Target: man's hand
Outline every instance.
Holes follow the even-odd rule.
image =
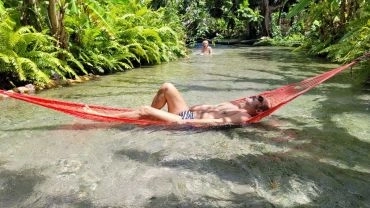
[[[97,113],[93,110],[87,105],[86,104],[83,108],[84,111],[88,113],[96,114]]]

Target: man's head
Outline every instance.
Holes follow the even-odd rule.
[[[209,43],[207,40],[204,40],[202,43],[203,47],[208,47]]]
[[[262,112],[267,110],[271,107],[269,101],[265,98],[264,97],[259,95],[260,96],[253,96],[246,98],[245,107],[245,108],[251,116],[254,116]]]

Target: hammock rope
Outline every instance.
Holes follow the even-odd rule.
[[[269,100],[271,108],[245,121],[245,124],[258,122],[263,118],[271,114],[278,109],[289,102],[306,92],[334,76],[335,75],[361,61],[365,58],[370,57],[370,52],[355,60],[354,61],[318,75],[293,84],[289,84],[273,90],[263,92],[259,94]],[[0,94],[8,96],[12,98],[20,100],[48,108],[68,114],[77,117],[90,120],[102,122],[114,122],[141,125],[171,125],[168,122],[148,119],[142,119],[118,117],[98,115],[91,113],[85,112],[84,108],[87,104],[74,102],[43,98],[36,96],[29,95],[0,90]],[[135,109],[127,108],[119,108],[97,105],[87,105],[93,110],[102,113],[106,115],[115,114],[122,112],[127,112],[132,111]],[[237,103],[246,102],[246,97],[238,99],[229,102]]]

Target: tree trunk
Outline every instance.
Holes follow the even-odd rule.
[[[356,13],[360,7],[360,2],[357,0],[348,0],[347,13],[348,15],[347,20],[353,18],[353,17]]]
[[[273,12],[279,9],[285,5],[287,1],[288,0],[281,0],[281,2],[277,1],[275,2],[280,3],[275,6],[270,6],[269,1],[270,0],[262,0],[260,5],[261,13],[261,14],[264,18],[262,26],[262,36],[265,36],[272,37],[272,23],[271,25],[272,18],[271,16]]]
[[[42,29],[42,27],[39,19],[39,15],[37,12],[37,0],[23,0],[21,15],[21,24],[25,26],[25,25],[29,25],[34,27],[37,31],[41,31]]]
[[[51,26],[51,32],[54,37],[56,37],[59,29],[59,24],[58,22],[59,16],[57,12],[56,5],[56,1],[58,0],[49,0],[48,13],[49,19]]]
[[[59,0],[49,0],[48,12],[51,30],[52,35],[55,37],[58,42],[58,46],[64,49],[68,49],[68,38],[65,27],[64,26],[64,18],[65,10],[64,5],[60,5],[60,4]]]
[[[261,3],[261,7],[260,5],[261,11],[261,15],[264,17],[262,27],[262,36],[272,37],[271,26],[271,13],[269,5],[269,1],[267,0],[262,0]]]

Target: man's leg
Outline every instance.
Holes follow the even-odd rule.
[[[86,105],[87,106],[84,106],[83,110],[88,113],[98,115],[110,117],[114,117],[131,118],[138,119],[143,118],[143,119],[147,118],[166,121],[172,122],[176,122],[177,121],[182,120],[181,116],[171,113],[158,109],[154,108],[150,106],[144,106],[134,110],[115,114],[109,114],[98,112],[90,108]]]
[[[176,114],[178,114],[183,111],[188,110],[189,108],[184,99],[180,93],[175,87],[173,84],[169,83],[164,83],[160,88],[157,93],[152,102],[151,107],[158,109],[159,109],[163,108],[167,103],[168,112]]]
[[[176,114],[165,111],[151,107],[152,106],[144,106],[139,109],[139,113],[141,118],[145,118],[147,117],[153,119],[165,121],[174,122],[182,120],[181,116],[180,116]]]

